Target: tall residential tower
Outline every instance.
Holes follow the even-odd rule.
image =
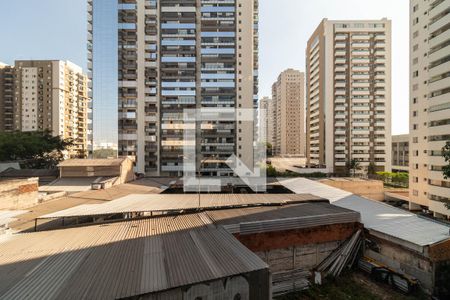
[[[92,80],[94,145],[107,142],[118,143],[119,155],[136,158],[136,171],[152,175],[179,175],[183,170],[183,147],[195,145],[196,151],[197,170],[205,175],[220,176],[233,175],[232,170],[223,162],[233,153],[249,167],[253,168],[253,144],[256,122],[205,120],[195,124],[196,136],[195,141],[184,141],[185,130],[192,130],[192,124],[187,124],[182,120],[185,109],[211,109],[217,112],[238,109],[257,109],[258,55],[258,0],[162,0],[158,1],[144,0],[88,0],[89,42],[89,64]]]
[[[50,131],[53,136],[59,136],[64,139],[71,139],[74,145],[69,150],[68,157],[86,157],[88,153],[88,79],[80,67],[68,61],[50,60],[21,60],[15,62],[15,66],[0,65],[0,131],[9,132],[18,131],[28,132],[33,131]]]
[[[450,0],[410,0],[410,127],[410,196],[410,209],[427,208],[437,216],[450,216],[450,210],[445,207],[444,202],[450,203],[450,181],[443,178],[442,167],[445,163],[441,153],[446,141],[450,141]]]
[[[274,155],[305,155],[305,134],[304,129],[305,93],[304,89],[305,81],[305,73],[291,69],[287,69],[278,76],[277,80],[272,86],[272,96],[273,106],[269,120],[274,124],[270,124],[274,129],[272,135],[273,149]]]
[[[386,19],[379,20],[335,21],[324,19],[317,28],[308,41],[306,52],[307,115],[306,119],[307,143],[307,164],[325,167],[330,173],[347,173],[347,163],[354,159],[358,161],[362,172],[367,171],[371,165],[376,171],[389,171],[391,164],[391,22]]]

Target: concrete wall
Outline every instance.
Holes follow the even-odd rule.
[[[368,239],[377,245],[378,250],[367,248],[365,251],[365,256],[371,258],[397,272],[412,277],[417,278],[420,282],[421,286],[431,292],[433,288],[433,281],[434,265],[429,259],[420,253],[412,251],[392,242],[373,236],[368,236]]]
[[[106,176],[104,177],[120,176],[120,166],[111,166],[93,167],[82,166],[78,167],[60,167],[61,173],[61,178],[68,177],[97,177]]]
[[[38,202],[38,178],[31,178],[29,179],[21,179],[0,181],[0,209],[22,209],[30,207],[36,205]]]
[[[125,159],[127,160],[124,160],[121,166],[120,174],[120,183],[124,183],[132,181],[135,179],[135,175],[133,167],[133,161],[129,159]]]
[[[286,271],[300,268],[308,270],[316,266],[334,250],[343,241],[347,239],[360,227],[360,223],[346,223],[331,225],[319,226],[302,229],[270,232],[246,235],[236,235],[237,239],[264,260],[269,266],[272,272]]]
[[[359,179],[353,180],[333,180],[325,179],[320,181],[321,183],[347,191],[366,198],[374,200],[381,201],[385,200],[384,193],[384,187],[382,181],[374,180],[357,180]]]

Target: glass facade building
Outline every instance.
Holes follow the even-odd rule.
[[[183,110],[205,108],[217,110],[235,108],[257,108],[258,54],[258,0],[153,0],[89,0],[89,65],[91,69],[94,145],[108,143],[118,145],[118,155],[136,158],[136,171],[150,175],[180,175],[183,169],[183,147],[190,141],[184,141],[184,131],[191,128],[183,120]],[[203,175],[228,176],[234,174],[224,161],[233,153],[252,169],[255,126],[244,122],[211,120],[196,123],[196,158],[199,162],[197,168]]]

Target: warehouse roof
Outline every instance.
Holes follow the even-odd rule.
[[[71,159],[65,160],[58,164],[59,167],[98,167],[103,166],[107,167],[112,166],[119,166],[128,158],[118,158],[116,159]]]
[[[310,193],[319,197],[329,199],[332,204],[345,208],[360,212],[362,221],[364,227],[407,242],[413,245],[424,246],[433,244],[450,239],[449,231],[450,227],[441,223],[421,217],[415,214],[389,205],[381,202],[368,199],[315,181],[304,178],[297,178],[280,181],[280,183],[291,190],[296,193]]]
[[[7,299],[24,299],[32,295],[36,298],[45,299],[113,299],[137,296],[216,279],[269,268],[264,262],[223,229],[212,226],[205,226],[199,214],[155,218],[60,230],[12,235],[7,242],[0,243],[0,297]]]
[[[196,209],[200,208],[205,209],[232,207],[269,205],[279,205],[309,201],[329,201],[307,194],[204,194],[152,194],[142,195],[134,194],[102,204],[82,205],[70,208],[38,217],[43,219],[48,218],[76,217],[83,216],[109,215],[113,214],[135,212],[179,211]]]
[[[304,203],[281,206],[252,207],[231,209],[206,211],[205,213],[212,222],[218,225],[223,225],[229,232],[245,234],[306,228],[317,226],[347,223],[360,222],[360,213],[323,202],[316,202],[314,203]]]

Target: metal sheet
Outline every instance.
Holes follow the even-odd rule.
[[[55,218],[85,216],[108,215],[113,214],[133,212],[149,212],[162,211],[167,212],[171,211],[194,210],[199,208],[206,209],[229,207],[239,207],[265,205],[279,205],[296,203],[308,201],[326,201],[317,197],[306,194],[301,195],[291,194],[194,194],[134,194],[102,204],[77,206],[64,210],[44,215],[39,217],[43,219],[48,218]]]
[[[386,235],[421,246],[429,245],[450,239],[450,226],[426,219],[410,212],[396,208],[384,203],[367,199],[339,189],[325,185],[319,182],[303,178],[296,178],[279,182],[297,194],[310,193],[316,196],[329,199],[332,204],[345,208],[360,212],[362,221],[364,227],[370,229],[378,231]]]
[[[110,224],[13,235],[6,241],[0,242],[0,299],[81,299],[113,299],[131,297],[170,289],[178,287],[260,270],[265,270],[269,267],[256,255],[242,245],[230,234],[224,230],[204,223],[198,214],[193,214],[129,221]]]

